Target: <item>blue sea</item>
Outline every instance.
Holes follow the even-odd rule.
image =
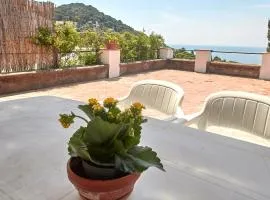
[[[260,53],[262,53],[266,52],[266,47],[244,47],[238,46],[240,47],[234,46],[220,46],[200,45],[170,45],[171,47],[179,49],[182,48],[184,48],[188,50],[202,49],[206,49],[218,51],[240,52]],[[223,59],[225,59],[231,61],[235,61],[240,63],[251,64],[261,64],[261,55],[240,54],[223,53],[219,53],[213,52],[212,55],[212,57],[217,56]]]

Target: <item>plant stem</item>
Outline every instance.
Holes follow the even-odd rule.
[[[75,117],[79,118],[86,122],[88,124],[89,121],[88,121],[84,118],[80,116],[75,115]]]

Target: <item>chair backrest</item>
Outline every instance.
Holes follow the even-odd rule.
[[[205,129],[210,125],[217,126],[233,128],[254,134],[265,137],[270,137],[270,114],[269,110],[270,104],[270,98],[266,96],[251,93],[230,91],[216,93],[208,97],[200,119],[198,123],[198,128]]]
[[[164,81],[156,80],[143,80],[145,81],[140,81],[134,84],[132,88],[128,97],[128,99],[134,102],[134,101],[138,101],[144,104],[146,107],[155,109],[161,112],[171,115],[176,113],[177,109],[183,98],[184,93],[183,89],[176,85],[172,83]]]

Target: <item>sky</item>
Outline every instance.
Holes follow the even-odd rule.
[[[163,35],[167,44],[198,45],[211,45],[234,46],[252,46],[265,47],[267,44],[267,22],[270,17],[270,0],[182,0],[50,0],[57,5],[79,2],[94,6],[99,10],[115,18],[120,20],[138,30],[145,29],[147,33],[154,32]]]

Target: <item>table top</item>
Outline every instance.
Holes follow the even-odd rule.
[[[150,146],[158,153],[165,167],[166,173],[152,167],[143,173],[136,185],[134,190],[129,199],[134,200],[252,200],[270,200],[270,149],[265,147],[214,134],[200,131],[174,123],[150,119],[143,126],[142,144]],[[69,157],[66,148],[66,143],[74,131],[81,124],[77,123],[70,129],[62,129],[57,121],[59,113],[74,111],[80,102],[55,97],[45,96],[4,102],[0,102],[0,200],[80,200],[77,192],[67,178],[66,169],[66,163]]]

